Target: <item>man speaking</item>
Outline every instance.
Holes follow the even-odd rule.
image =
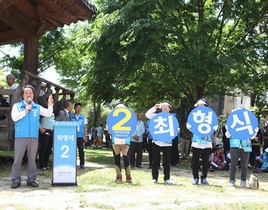
[[[34,90],[32,86],[26,85],[23,89],[22,94],[23,100],[13,105],[11,113],[12,120],[15,122],[15,132],[14,155],[14,162],[12,166],[12,171],[11,178],[13,183],[10,188],[15,189],[21,186],[21,168],[22,160],[26,150],[27,150],[28,165],[27,166],[27,185],[33,187],[38,187],[39,185],[35,182],[37,169],[35,161],[38,145],[38,141],[39,121],[40,115],[48,117],[52,115],[53,109],[53,102],[52,95],[49,96],[48,103],[48,109],[44,108],[41,106],[33,102],[34,94]]]

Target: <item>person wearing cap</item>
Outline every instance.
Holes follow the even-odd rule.
[[[262,154],[257,157],[256,156],[256,160],[255,164],[256,168],[252,171],[256,173],[268,172],[268,148],[266,148]]]
[[[24,85],[29,85],[29,76],[26,74],[24,78]]]
[[[160,154],[162,150],[163,158],[164,178],[164,182],[167,184],[171,185],[172,183],[170,180],[170,161],[171,153],[172,141],[168,142],[161,142],[153,139],[152,144],[153,157],[152,164],[152,182],[157,184],[158,180],[159,171],[160,159]],[[154,115],[155,115],[160,112],[160,108],[162,112],[170,112],[172,108],[172,107],[169,101],[163,101],[162,103],[158,104],[157,104],[147,111],[145,115],[148,119],[152,119]]]
[[[208,181],[207,180],[207,176],[209,165],[209,157],[211,153],[212,146],[215,141],[214,136],[214,134],[205,137],[201,137],[194,134],[193,133],[192,140],[192,162],[191,169],[192,167],[193,180],[192,184],[194,185],[198,185],[199,181],[199,175],[198,173],[200,165],[200,156],[201,158],[202,170],[202,174],[200,178],[201,184],[205,185],[209,185]],[[196,107],[203,106],[207,106],[207,104],[205,100],[200,98],[194,106]]]
[[[46,83],[42,82],[40,86],[40,90],[39,95],[40,97],[44,95],[46,92]]]
[[[9,86],[10,91],[11,90],[15,90],[18,86],[18,84],[15,84],[15,78],[13,74],[9,74],[6,76],[6,80]],[[8,96],[7,101],[7,103],[11,104],[10,103],[10,96]]]
[[[13,90],[17,88],[18,86],[18,84],[15,84],[15,76],[11,74],[9,74],[6,76],[6,80],[9,86],[10,87],[8,88]]]
[[[219,144],[215,146],[215,150],[212,154],[211,152],[210,159],[210,167],[209,171],[220,170],[224,170],[226,166],[226,161],[225,156],[223,152],[223,145],[221,144]]]

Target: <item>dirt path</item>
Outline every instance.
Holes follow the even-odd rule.
[[[193,186],[191,183],[191,175],[190,170],[177,168],[172,168],[171,173],[173,184],[172,186],[168,186],[161,183],[157,184],[152,184],[149,179],[150,175],[150,170],[144,168],[141,170],[146,171],[146,180],[135,181],[131,186],[126,184],[110,186],[99,185],[89,184],[91,185],[60,187],[52,187],[50,184],[51,180],[51,176],[43,176],[39,171],[37,181],[41,187],[34,189],[26,186],[26,182],[22,182],[22,186],[14,191],[10,187],[11,183],[9,177],[0,178],[0,210],[5,209],[9,210],[14,209],[26,210],[31,209],[94,209],[118,209],[122,210],[127,209],[190,209],[206,209],[215,205],[219,208],[213,208],[216,209],[242,209],[247,206],[247,202],[255,202],[257,197],[259,202],[268,204],[267,199],[268,186],[267,182],[260,181],[260,189],[258,190],[235,188],[228,187],[228,171],[220,174],[218,172],[209,174],[210,186]],[[95,164],[87,166],[89,172],[93,168],[99,168],[100,171],[106,168]],[[137,169],[132,172],[138,174],[139,172]],[[21,179],[26,180],[26,176]],[[256,209],[262,209],[262,205],[261,207]]]

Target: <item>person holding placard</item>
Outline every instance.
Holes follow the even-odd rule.
[[[122,151],[123,160],[125,169],[126,177],[126,182],[131,183],[132,183],[131,172],[129,155],[128,154],[130,142],[130,137],[123,139],[116,138],[116,137],[112,135],[112,146],[115,164],[116,176],[116,182],[122,182],[121,164],[120,159],[120,155]],[[125,104],[123,101],[119,101],[121,102],[118,102],[115,108],[115,109],[120,108],[126,108]]]
[[[192,184],[194,185],[198,185],[199,181],[199,174],[198,174],[200,163],[200,159],[201,157],[202,170],[202,174],[200,178],[201,184],[205,185],[209,185],[208,181],[207,180],[207,176],[209,165],[209,158],[211,153],[212,145],[215,141],[214,136],[214,134],[211,134],[204,137],[199,136],[195,134],[193,134],[192,141],[192,161],[191,165],[193,177],[193,181]],[[207,104],[205,100],[204,99],[200,99],[195,105],[195,107],[200,107],[207,106]]]
[[[240,184],[241,187],[245,188],[247,187],[246,182],[248,171],[248,164],[250,152],[252,151],[251,139],[254,139],[257,134],[258,130],[258,122],[254,114],[248,110],[243,108],[239,108],[232,111],[232,113],[228,117],[226,127],[227,130],[225,134],[227,138],[230,138],[230,153],[231,157],[230,174],[230,178],[229,182],[231,187],[235,187],[237,165],[240,158],[241,173],[240,178],[241,179]]]
[[[160,159],[160,154],[162,150],[163,158],[164,178],[164,182],[169,185],[173,184],[172,183],[170,179],[170,159],[171,155],[172,139],[169,141],[165,142],[153,139],[152,144],[153,157],[152,164],[152,182],[157,184],[158,180],[159,171]],[[165,101],[161,102],[163,103],[157,104],[147,111],[145,115],[148,119],[152,119],[153,117],[159,113],[159,111],[168,113],[170,112],[172,107],[169,101]]]

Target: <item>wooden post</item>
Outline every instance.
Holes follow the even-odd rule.
[[[23,66],[24,70],[26,70],[36,75],[37,75],[38,63],[38,37],[33,35],[26,35],[24,39],[24,62]]]

